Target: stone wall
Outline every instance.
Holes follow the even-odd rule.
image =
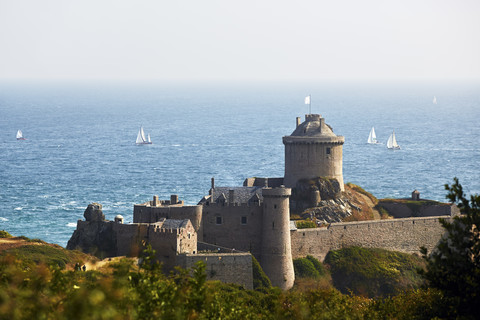
[[[202,205],[184,206],[179,205],[165,206],[151,206],[149,202],[142,204],[134,205],[133,223],[154,223],[158,221],[162,218],[181,220],[189,219],[198,234],[199,240],[201,240],[203,235],[202,228]]]
[[[177,260],[180,266],[187,269],[193,267],[197,261],[204,261],[206,265],[206,270],[207,280],[218,280],[227,283],[235,283],[243,286],[247,289],[253,289],[253,280],[252,257],[250,253],[221,253],[219,254],[183,254],[178,256]]]
[[[410,218],[368,221],[345,223],[334,223],[325,228],[303,229],[299,229],[295,231],[291,231],[292,251],[293,258],[298,258],[311,255],[322,261],[330,250],[337,250],[345,247],[356,246],[375,248],[379,248],[410,253],[418,253],[421,246],[425,247],[430,251],[434,248],[444,233],[444,229],[439,222],[439,218],[445,218],[445,216],[441,217]]]
[[[164,271],[170,271],[178,264],[176,260],[178,254],[185,253],[196,253],[197,243],[197,236],[191,223],[189,222],[185,228],[177,229],[168,229],[159,227],[154,224],[149,225],[148,237],[148,241],[156,252],[156,257],[159,262],[163,263],[163,267]]]
[[[418,206],[410,206],[406,204],[399,202],[390,202],[380,201],[379,206],[383,207],[395,218],[417,217],[440,216],[444,215],[447,216],[451,216],[459,214],[459,208],[455,205],[447,204],[443,203],[435,204],[420,204],[420,201]]]
[[[261,205],[249,205],[245,204],[239,205],[233,205],[212,203],[204,206],[203,213],[203,237],[201,241],[234,249],[247,252],[252,252],[255,256],[259,256],[261,251],[262,221],[263,209]],[[247,219],[242,224],[242,217]],[[218,224],[217,218],[221,219]]]

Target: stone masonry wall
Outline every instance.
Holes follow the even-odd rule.
[[[253,289],[253,280],[252,257],[250,253],[222,253],[220,254],[182,254],[177,257],[177,262],[184,268],[190,268],[194,266],[197,261],[204,261],[206,265],[206,270],[207,280],[218,280],[227,283],[235,283],[243,286],[247,289]]]
[[[419,249],[422,245],[430,251],[434,248],[444,233],[444,229],[439,222],[439,218],[445,218],[445,216],[441,217],[410,218],[355,222],[347,223],[336,223],[332,224],[328,227],[311,229],[299,229],[295,231],[291,231],[292,251],[292,255],[294,259],[311,255],[322,261],[330,250],[337,250],[345,247],[356,246],[375,248],[381,248],[410,253],[419,253]]]
[[[213,244],[248,252],[252,252],[255,256],[259,256],[261,248],[261,234],[263,210],[262,206],[254,205],[249,206],[245,204],[239,205],[224,205],[215,203],[204,207],[203,214],[203,240],[198,240]],[[217,217],[221,219],[221,224],[217,224]],[[242,217],[246,217],[246,223],[242,223]]]
[[[449,204],[423,205],[419,206],[417,211],[414,212],[408,205],[402,203],[390,202],[386,202],[380,201],[378,206],[384,207],[389,213],[391,215],[396,218],[415,217],[441,216],[444,215],[449,216],[459,214],[458,206]]]
[[[199,240],[201,240],[203,235],[202,228],[202,210],[204,208],[200,205],[190,206],[152,206],[146,204],[134,205],[133,223],[154,223],[158,221],[162,218],[180,220],[189,219],[198,234]]]

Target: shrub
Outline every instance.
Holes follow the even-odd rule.
[[[424,263],[420,257],[408,254],[380,249],[353,247],[330,251],[325,258],[325,263],[329,265],[334,285],[338,289],[344,293],[352,292],[356,294],[368,297],[376,297],[390,295],[397,293],[397,291],[421,287],[423,283],[422,278],[418,275],[417,270],[423,267]]]
[[[0,230],[0,238],[12,238],[12,235],[6,231],[4,230]]]
[[[310,220],[298,220],[296,221],[295,222],[296,226],[298,229],[311,228],[315,228],[317,227],[315,223],[316,222],[314,222]]]
[[[254,256],[252,254],[252,259],[253,279],[253,285],[254,289],[272,288],[271,280],[267,277],[260,265]]]

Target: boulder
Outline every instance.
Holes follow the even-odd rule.
[[[98,203],[90,203],[84,212],[84,216],[86,221],[105,221],[105,216],[103,213],[102,209],[102,205]]]

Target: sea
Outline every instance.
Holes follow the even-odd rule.
[[[240,186],[246,177],[282,177],[284,173],[284,147],[281,137],[292,134],[297,118],[309,113],[321,114],[337,135],[344,135],[343,158],[344,181],[359,185],[379,198],[408,198],[416,188],[423,198],[446,202],[444,184],[451,184],[457,176],[467,195],[480,192],[480,82],[435,82],[369,83],[359,82],[342,83],[140,83],[100,82],[93,83],[15,82],[0,82],[0,228],[16,236],[22,235],[65,246],[88,204],[95,202],[101,203],[107,219],[111,220],[120,213],[128,223],[133,221],[133,205],[151,200],[154,194],[165,200],[175,193],[187,204],[196,204],[209,191],[212,176],[217,186]],[[136,145],[135,140],[141,126],[151,135],[152,145]],[[386,141],[394,129],[400,149],[393,151],[386,148]],[[368,133],[373,126],[382,144],[374,145],[367,144]],[[17,141],[15,135],[20,128],[27,140]],[[311,95],[311,106],[303,103],[306,95]]]

